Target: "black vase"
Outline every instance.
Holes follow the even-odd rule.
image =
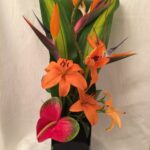
[[[65,143],[63,143],[52,140],[52,149],[50,150],[90,150],[91,136],[91,127],[89,124],[89,133],[87,137],[87,133],[86,135],[85,131],[82,125],[80,125],[80,130],[77,136],[76,137],[76,138],[69,142]]]

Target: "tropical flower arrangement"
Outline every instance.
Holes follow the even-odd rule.
[[[45,33],[40,32],[28,19],[23,17],[38,37],[48,50],[50,55],[50,61],[45,69],[45,73],[42,78],[41,83],[42,88],[51,93],[51,97],[49,100],[45,101],[40,110],[40,117],[37,123],[37,138],[39,142],[41,142],[49,138],[61,142],[68,142],[74,139],[79,134],[81,126],[82,126],[87,137],[89,133],[89,128],[98,122],[98,114],[102,113],[111,119],[111,125],[105,130],[109,131],[113,129],[116,123],[120,129],[122,126],[120,115],[125,114],[114,107],[111,94],[106,91],[100,90],[96,88],[96,84],[99,78],[98,74],[106,65],[130,56],[134,55],[134,53],[130,51],[118,54],[114,53],[126,39],[122,41],[114,47],[109,49],[107,47],[109,39],[114,12],[119,7],[119,0],[53,0],[40,0],[41,11],[43,22],[35,15]]]

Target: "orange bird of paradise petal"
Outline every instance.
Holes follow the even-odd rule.
[[[79,100],[73,104],[70,108],[70,111],[73,112],[79,112],[83,111],[86,117],[91,125],[95,125],[97,123],[98,119],[98,115],[97,111],[103,108],[98,104],[98,103],[92,96],[87,94],[83,91],[82,90],[78,90],[79,94]]]
[[[104,95],[109,97],[108,100],[105,101],[105,105],[106,109],[105,111],[106,115],[110,117],[111,118],[111,122],[110,126],[105,130],[107,131],[111,131],[114,127],[116,123],[120,129],[121,127],[122,129],[122,123],[120,118],[120,114],[125,114],[121,112],[120,112],[115,108],[114,107],[112,101],[112,96],[107,92],[104,93]]]
[[[78,0],[72,0],[73,5],[76,6],[78,4]]]
[[[59,58],[57,62],[51,62],[45,70],[47,73],[42,79],[42,86],[44,89],[48,89],[58,84],[59,84],[59,96],[61,96],[63,97],[67,95],[70,90],[70,87],[71,85],[80,89],[85,90],[87,88],[87,84],[85,79],[81,73],[83,72],[82,68],[77,64],[73,63],[73,61],[61,58]]]
[[[98,4],[99,3],[103,0],[93,0],[90,6],[90,11],[92,11]]]
[[[60,20],[59,9],[58,4],[55,4],[53,8],[50,22],[50,31],[53,39],[55,40],[59,32],[60,28]]]
[[[128,52],[119,53],[115,54],[110,54],[112,55],[108,56],[110,60],[110,63],[113,62],[126,58],[131,56],[136,55],[136,53],[132,51],[128,51]]]

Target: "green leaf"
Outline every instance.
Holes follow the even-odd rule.
[[[95,98],[97,99],[99,95],[102,91],[103,90],[96,90]]]
[[[47,92],[51,94],[52,97],[58,96],[59,98],[59,92],[58,94],[59,89],[58,91],[58,85],[55,86],[51,88],[46,90]]]
[[[84,57],[86,57],[90,52],[92,50],[90,46],[87,41],[87,36],[88,34],[92,34],[95,30],[99,38],[103,40],[103,41],[106,45],[107,46],[109,39],[112,23],[113,16],[116,9],[118,8],[119,4],[119,0],[107,0],[107,2],[111,1],[111,4],[106,10],[102,12],[98,18],[92,23],[85,27],[85,28],[81,33],[80,37],[79,38],[80,47],[81,47],[84,54]]]
[[[109,7],[111,3],[108,1],[107,3],[107,0],[105,0],[101,2],[92,12],[88,13],[80,18],[77,22],[74,28],[75,32],[77,32],[77,33],[81,30],[87,25],[89,24],[99,16],[105,9]]]
[[[34,26],[32,24],[27,18],[23,17],[28,24],[37,36],[40,40],[45,46],[49,51],[50,53],[54,58],[56,61],[59,57],[59,55],[57,49],[51,40],[49,39],[44,35]]]
[[[75,39],[73,33],[73,29],[69,20],[71,16],[66,14],[71,14],[72,8],[72,4],[69,2],[65,0],[61,1],[63,0],[40,0],[41,12],[44,26],[45,25],[48,29],[49,27],[50,19],[54,3],[57,2],[59,7],[60,17],[60,30],[57,38],[56,39],[56,45],[59,52],[62,58],[67,58],[75,60],[77,56],[77,48],[75,44]]]

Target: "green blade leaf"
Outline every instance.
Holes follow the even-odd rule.
[[[75,60],[77,56],[77,52],[76,51],[77,49],[75,43],[75,39],[73,35],[73,30],[71,24],[69,20],[71,18],[71,14],[72,8],[73,7],[71,2],[69,2],[66,0],[61,1],[59,0],[40,0],[40,4],[42,17],[44,26],[47,26],[45,27],[49,28],[50,19],[54,3],[57,2],[59,7],[60,15],[60,30],[57,38],[56,39],[56,45],[59,52],[62,58],[67,58]]]
[[[45,46],[49,51],[53,57],[57,60],[59,57],[58,51],[57,50],[55,46],[51,40],[49,39],[44,35],[35,27],[32,25],[32,24],[27,18],[23,17],[28,24],[37,36],[40,40]]]
[[[33,13],[38,22],[45,32],[46,34],[46,36],[51,37],[50,32],[48,28],[44,26],[40,19],[38,18],[34,11],[33,12]]]
[[[105,2],[108,0],[105,0],[101,2],[92,12],[88,13],[80,18],[77,22],[74,28],[75,32],[77,33],[82,30],[85,26],[89,24],[94,20],[107,8],[108,8],[111,3],[109,2]]]
[[[95,21],[84,28],[84,31],[83,29],[79,38],[80,47],[81,47],[84,52],[82,53],[84,53],[84,57],[85,57],[89,54],[92,49],[88,43],[87,40],[87,36],[88,34],[92,34],[95,30],[97,34],[100,39],[104,41],[103,42],[107,45],[108,43],[111,29],[113,16],[116,9],[118,8],[119,4],[119,0],[107,0],[107,2],[111,2],[111,5],[101,13],[99,17]]]

